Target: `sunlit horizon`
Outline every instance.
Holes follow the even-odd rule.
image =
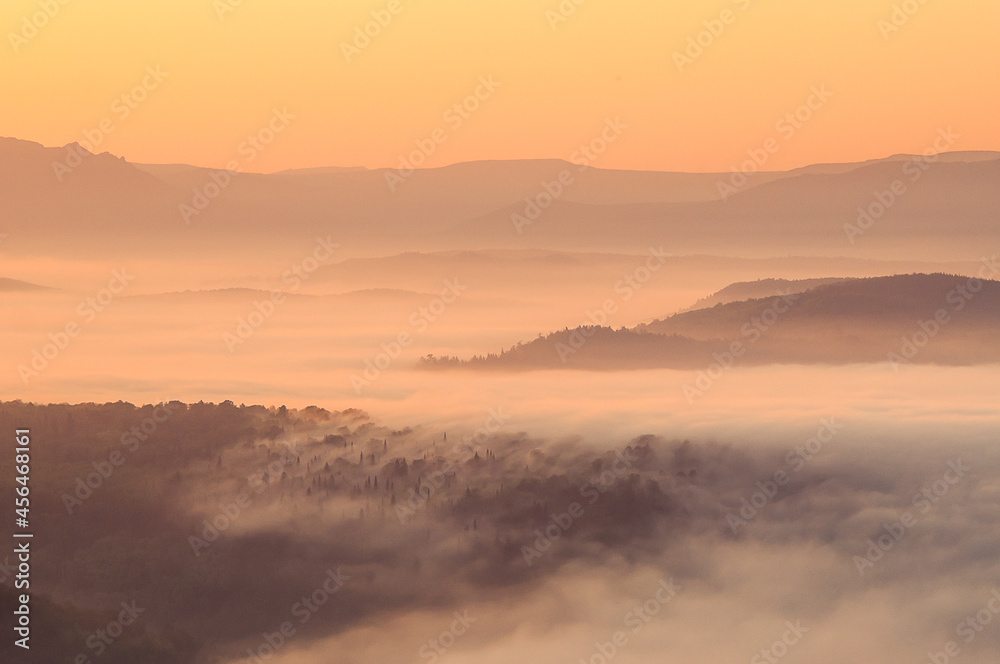
[[[0,134],[59,147],[82,139],[107,119],[115,126],[96,147],[140,164],[184,163],[220,169],[237,156],[240,143],[264,126],[275,107],[296,116],[287,131],[258,157],[254,172],[323,167],[398,168],[401,159],[440,128],[447,136],[425,160],[428,167],[483,160],[566,159],[597,134],[606,118],[619,118],[630,128],[595,167],[682,172],[730,172],[771,137],[781,148],[768,157],[767,169],[786,170],[817,163],[854,162],[928,150],[938,129],[951,127],[962,137],[955,150],[1000,150],[1000,129],[992,119],[998,96],[991,50],[1000,7],[988,2],[918,4],[917,12],[899,14],[898,4],[855,0],[809,9],[789,0],[766,3],[734,0],[667,6],[635,0],[612,4],[586,2],[561,11],[555,0],[521,0],[472,11],[455,2],[393,4],[353,0],[332,5],[304,0],[279,4],[191,0],[156,6],[100,1],[60,4],[52,17],[30,18],[40,10],[36,2],[17,0],[0,8],[0,30],[7,36],[0,52],[0,83],[17,93],[17,102],[0,107]],[[813,89],[825,87],[831,96],[790,136],[776,126],[808,102]],[[143,83],[148,68],[158,68],[163,77],[134,103],[120,101]],[[482,78],[498,84],[463,113],[446,115],[475,94]]]

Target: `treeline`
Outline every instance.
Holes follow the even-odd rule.
[[[329,604],[298,629],[297,640],[327,636],[373,616],[446,604],[460,605],[465,593],[497,591],[550,574],[577,555],[593,555],[597,544],[611,551],[638,541],[653,541],[682,526],[683,509],[662,479],[676,465],[668,458],[659,461],[648,445],[627,448],[625,466],[614,452],[564,460],[537,451],[543,443],[513,432],[448,441],[444,432],[381,427],[360,410],[334,411],[176,402],[141,407],[126,403],[41,406],[11,401],[0,405],[0,429],[32,429],[32,527],[36,533],[32,591],[41,599],[38,641],[49,643],[45,661],[74,661],[78,654],[93,655],[86,637],[107,624],[106,613],[131,600],[145,609],[137,626],[98,661],[198,662],[239,657],[264,633],[288,618],[288,610],[322,582],[329,569],[341,568],[352,577]],[[562,544],[527,565],[525,551],[541,551],[556,515],[563,524],[576,503],[586,513],[557,534]],[[10,476],[0,478],[0,491],[11,492]]]

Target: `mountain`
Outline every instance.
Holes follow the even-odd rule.
[[[649,253],[576,252],[549,250],[518,250],[501,249],[428,252],[409,252],[393,255],[347,259],[319,267],[308,285],[338,291],[372,287],[438,289],[443,279],[458,276],[476,283],[477,288],[507,290],[512,286],[524,286],[532,292],[551,290],[564,292],[568,284],[607,290],[618,280],[644,263]],[[708,289],[737,288],[733,281],[765,280],[761,288],[767,288],[768,275],[777,275],[776,283],[802,284],[801,289],[818,285],[816,274],[842,274],[844,278],[891,275],[909,271],[973,273],[979,263],[972,261],[941,262],[906,260],[890,261],[852,258],[791,256],[768,258],[739,258],[730,256],[684,255],[667,256],[662,269],[646,288],[683,288],[704,295]],[[748,292],[735,300],[751,297],[756,293]],[[760,292],[755,295],[766,295],[774,292]]]
[[[731,284],[707,297],[700,299],[685,311],[709,308],[719,304],[791,293],[800,293],[822,285],[844,281],[844,278],[819,278],[794,280],[769,278],[750,282],[739,282]]]
[[[819,336],[832,329],[856,332],[865,329],[883,329],[895,333],[895,327],[914,325],[920,320],[931,317],[940,309],[955,310],[954,323],[964,328],[1000,324],[1000,281],[984,280],[981,292],[972,293],[974,279],[942,274],[914,274],[851,280],[824,285],[797,294],[745,300],[677,314],[642,326],[642,330],[658,334],[679,334],[696,339],[738,339],[746,322],[764,318],[767,311],[778,310],[778,319],[767,333],[772,338],[806,334]]]
[[[6,278],[0,278],[0,292],[30,292],[51,291],[55,290],[48,287],[14,279]]]
[[[424,368],[464,367],[502,369],[577,368],[604,370],[707,367],[716,362],[736,364],[809,363],[867,363],[888,361],[896,365],[910,362],[958,365],[1000,362],[1000,281],[941,274],[915,274],[839,281],[798,293],[733,302],[681,313],[631,329],[584,326],[550,334],[498,354],[480,356],[464,362],[451,358],[424,359]],[[990,275],[1000,274],[1000,264],[992,263]]]
[[[740,189],[726,200],[589,205],[560,198],[528,219],[528,204],[520,201],[467,222],[452,232],[468,246],[474,241],[499,243],[513,233],[537,246],[581,250],[597,240],[609,250],[635,249],[643,245],[667,245],[676,253],[727,253],[745,256],[766,256],[786,253],[865,256],[887,258],[947,258],[974,255],[995,244],[997,225],[995,210],[1000,209],[1000,159],[956,162],[942,159],[935,163],[884,161],[838,173],[804,173]],[[525,219],[519,236],[512,221],[517,215]]]
[[[331,236],[355,255],[412,251],[531,249],[640,253],[661,244],[674,254],[706,253],[764,257],[783,254],[959,260],[990,245],[996,236],[995,210],[1000,206],[1000,156],[995,153],[949,153],[928,164],[905,155],[859,164],[821,165],[785,172],[758,173],[722,201],[719,185],[731,181],[730,174],[663,173],[585,168],[559,160],[485,161],[418,170],[407,176],[387,169],[303,169],[272,174],[230,173],[184,165],[136,165],[109,154],[91,154],[75,143],[59,149],[9,138],[0,139],[0,211],[11,248],[22,254],[106,258],[213,258],[226,253],[257,257],[306,250],[316,236]],[[859,208],[877,204],[876,194],[890,189],[897,180],[906,190],[862,235],[849,238],[844,226],[857,222]],[[518,231],[514,215],[533,218]]]

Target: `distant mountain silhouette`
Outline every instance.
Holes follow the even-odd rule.
[[[794,280],[769,278],[750,282],[738,282],[730,285],[707,297],[699,299],[695,304],[684,311],[690,311],[748,299],[760,298],[788,293],[800,293],[819,286],[846,280],[845,278],[821,278]]]
[[[0,292],[27,292],[50,291],[54,291],[55,289],[19,280],[7,278],[0,278]]]
[[[584,327],[562,330],[498,353],[462,361],[455,358],[425,358],[420,365],[426,368],[542,369],[569,368],[604,370],[705,367],[726,353],[735,353],[740,364],[913,362],[958,365],[1000,362],[1000,282],[942,274],[914,274],[839,281],[797,293],[728,303],[681,313],[630,329],[613,330],[605,327]]]
[[[764,182],[750,178],[747,185],[724,201],[645,202],[591,204],[561,198],[550,205],[522,233],[537,246],[585,250],[598,241],[607,248],[629,246],[639,238],[670,247],[674,253],[732,253],[742,255],[773,255],[783,253],[878,255],[883,258],[933,256],[938,259],[973,254],[996,240],[996,210],[1000,208],[1000,160],[957,162],[941,159],[924,170],[910,162],[881,161],[842,172],[810,172]],[[518,201],[458,226],[452,233],[468,247],[474,240],[499,242],[510,233],[512,215],[526,213],[527,203]],[[895,183],[906,190],[889,201],[885,193]],[[861,215],[870,208],[877,212],[870,222]],[[860,217],[864,229],[849,232],[845,227],[858,225]],[[919,180],[911,179],[918,168]],[[879,202],[879,194],[888,205]]]
[[[911,180],[915,167],[906,154],[857,164],[822,164],[789,171],[753,174],[724,201],[718,187],[732,174],[621,171],[582,167],[560,160],[483,161],[414,171],[392,190],[386,177],[400,174],[390,169],[318,168],[267,174],[252,173],[253,162],[242,164],[239,175],[186,165],[136,165],[109,154],[92,154],[75,144],[56,149],[5,137],[0,141],[0,217],[23,251],[45,256],[150,257],[211,256],[223,251],[262,256],[277,248],[293,250],[323,234],[361,251],[377,249],[380,254],[410,251],[534,249],[640,253],[661,244],[674,255],[700,253],[750,256],[821,255],[948,260],[966,256],[996,238],[995,210],[1000,209],[1000,156],[996,153],[946,153]],[[843,229],[896,180],[902,180],[907,189],[853,246]],[[573,179],[548,201],[545,185],[557,181],[562,173]],[[517,214],[535,217],[519,234],[512,219]],[[535,214],[529,205],[540,200],[546,206]]]
[[[974,324],[994,325],[1000,322],[1000,281],[983,281],[982,291],[968,299],[954,294],[956,290],[966,289],[970,280],[965,277],[941,274],[914,274],[851,280],[820,286],[793,296],[788,304],[788,310],[779,314],[779,320],[768,331],[769,336],[781,336],[821,333],[833,328],[856,331],[867,329],[890,329],[894,326],[915,324],[920,319],[930,317],[940,308],[952,309],[956,305],[948,301],[965,301],[954,322],[967,326]],[[680,334],[697,339],[721,338],[738,339],[742,326],[774,308],[781,296],[746,300],[678,314],[641,326],[644,331],[660,334]]]

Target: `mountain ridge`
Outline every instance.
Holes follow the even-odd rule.
[[[886,362],[896,357],[906,361],[951,365],[962,365],[1000,362],[1000,281],[943,274],[910,274],[848,280],[825,284],[803,292],[733,302],[685,312],[631,328],[614,329],[598,325],[564,329],[505,350],[465,360],[451,357],[423,359],[418,366],[427,369],[456,368],[525,370],[552,369],[629,370],[662,368],[685,369],[707,366],[721,357],[751,365],[813,363],[841,364]],[[994,261],[991,276],[1000,275],[1000,265]],[[906,358],[909,349],[916,351]]]

